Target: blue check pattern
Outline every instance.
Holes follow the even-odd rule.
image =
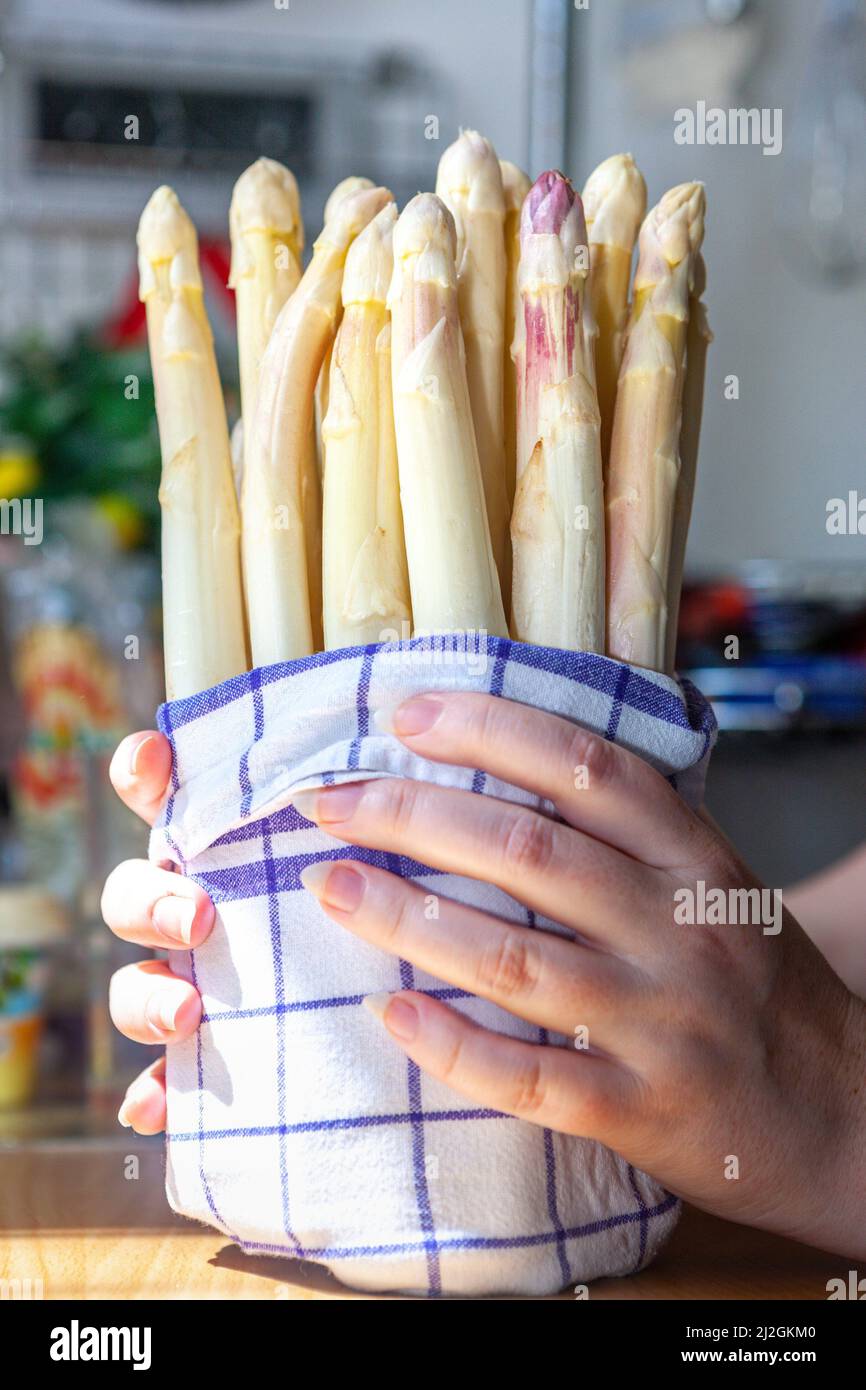
[[[444,895],[539,929],[564,931],[491,885],[455,877],[397,854],[350,847],[326,835],[294,810],[291,796],[303,787],[380,776],[412,777],[553,811],[551,805],[475,769],[442,766],[419,758],[371,725],[371,711],[423,690],[477,690],[540,707],[585,725],[650,760],[693,806],[698,804],[716,727],[709,706],[693,687],[601,657],[532,647],[498,638],[446,637],[336,651],[256,670],[159,710],[158,723],[173,747],[171,793],[152,839],[151,858],[172,862],[206,889],[218,906],[216,929],[201,949],[172,954],[172,967],[194,983],[203,998],[203,1019],[195,1037],[168,1050],[167,1193],[174,1209],[217,1228],[247,1251],[321,1262],[352,1287],[425,1295],[544,1294],[605,1275],[630,1273],[650,1260],[676,1222],[678,1202],[655,1182],[595,1142],[558,1134],[467,1103],[407,1060],[361,1003],[366,994],[403,988],[422,989],[498,1032],[542,1045],[569,1046],[572,1041],[533,1026],[371,947],[328,920],[299,881],[307,864],[342,856],[378,865],[420,884],[432,915]]]

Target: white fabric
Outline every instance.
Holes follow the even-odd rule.
[[[248,1251],[299,1257],[327,1265],[343,1282],[362,1289],[408,1291],[424,1295],[545,1294],[601,1276],[630,1273],[651,1258],[674,1225],[679,1205],[659,1185],[596,1143],[561,1135],[475,1107],[410,1063],[360,1001],[368,994],[408,987],[431,991],[480,1023],[528,1041],[571,1045],[369,946],[327,919],[297,878],[303,865],[344,854],[412,877],[432,894],[447,896],[544,929],[562,930],[487,884],[435,872],[402,857],[346,847],[301,818],[290,803],[294,790],[368,775],[412,777],[537,806],[536,798],[475,771],[425,762],[371,724],[370,712],[423,689],[483,690],[567,716],[646,756],[696,805],[715,728],[707,705],[687,686],[595,656],[549,651],[486,638],[472,652],[456,638],[336,652],[255,672],[159,711],[174,754],[173,792],[152,840],[151,857],[175,862],[206,888],[218,905],[217,924],[206,944],[192,953],[172,953],[173,968],[195,982],[205,1003],[203,1025],[191,1040],[169,1048],[167,1190],[174,1209],[222,1230]]]

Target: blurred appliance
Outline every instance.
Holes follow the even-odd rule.
[[[715,666],[689,669],[688,676],[712,703],[720,729],[767,732],[866,728],[866,660],[854,658],[813,657],[803,658],[769,658],[727,668]]]
[[[677,665],[711,699],[721,729],[746,731],[866,730],[866,575],[861,566],[847,567],[754,561],[721,581],[692,585],[684,596]]]
[[[385,36],[361,46],[334,32],[334,12],[308,8],[302,34],[294,20],[296,0],[286,10],[267,0],[203,4],[179,0],[22,0],[0,2],[0,125],[4,134],[0,174],[0,335],[31,324],[58,338],[69,327],[101,321],[134,271],[133,230],[146,199],[160,181],[174,184],[202,234],[226,237],[227,197],[234,178],[259,155],[267,154],[291,166],[299,180],[310,227],[315,227],[331,186],[346,174],[361,170],[405,198],[423,185],[433,147],[420,136],[425,112],[443,110],[445,77],[424,67],[408,25],[405,51]]]
[[[291,13],[267,4],[204,5],[95,0],[12,0],[1,26],[4,68],[2,117],[7,148],[3,195],[18,211],[81,225],[137,217],[158,176],[182,177],[184,195],[197,219],[224,226],[226,185],[252,159],[265,152],[290,164],[313,193],[340,168],[347,171],[370,162],[370,74],[364,54],[353,58],[336,43],[305,45],[292,29]]]

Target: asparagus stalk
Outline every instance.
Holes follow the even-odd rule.
[[[290,171],[276,161],[261,157],[240,176],[234,188],[230,210],[232,261],[230,282],[236,294],[242,417],[250,422],[243,447],[252,439],[262,359],[278,314],[300,281],[304,234],[297,183]],[[311,431],[302,484],[309,593],[314,643],[321,646],[321,495],[315,456],[315,437]]]
[[[323,219],[324,224],[331,220],[340,202],[346,198],[360,191],[372,189],[374,185],[369,178],[362,176],[348,176],[336,185],[326,201]],[[333,343],[329,346],[318,380],[316,390],[316,418],[319,435],[328,409],[329,384],[333,347]],[[320,449],[317,453],[320,481],[323,477],[324,450]],[[339,326],[342,309],[338,310],[337,328]]]
[[[256,665],[288,660],[309,654],[315,648],[306,561],[304,476],[308,465],[315,385],[328,346],[334,337],[346,254],[353,239],[392,198],[385,188],[362,191],[342,201],[314,245],[312,259],[298,286],[277,319],[261,364],[258,407],[248,454],[242,534],[249,628],[253,659]]]
[[[411,615],[392,408],[390,337],[386,300],[393,267],[392,236],[398,210],[389,202],[352,244],[347,255],[342,289],[343,317],[333,348],[328,413],[321,428],[326,460],[323,523],[325,645],[329,649],[384,641],[383,633],[400,636]]]
[[[713,337],[708,324],[706,308],[702,301],[706,285],[706,270],[703,258],[699,253],[695,258],[693,282],[689,298],[689,317],[686,342],[686,357],[680,440],[680,457],[681,465],[675,501],[668,580],[668,613],[665,670],[673,674],[675,667],[677,631],[683,573],[696,476],[703,408],[704,386],[707,352]]]
[[[289,170],[272,159],[260,158],[241,175],[234,187],[229,213],[232,257],[229,285],[235,289],[242,416],[251,423],[255,418],[260,365],[278,312],[299,283],[304,236],[297,182]],[[250,429],[244,448],[249,446]]]
[[[165,185],[156,190],[143,211],[138,230],[140,296],[145,304],[161,447],[162,567],[166,684],[168,699],[182,698],[247,670],[239,554],[239,524],[226,415],[209,324],[204,307],[195,228],[173,191]]]
[[[521,367],[519,436],[529,457],[519,476],[511,528],[514,554],[513,629],[518,640],[569,649],[604,651],[604,517],[599,409],[594,385],[591,346],[583,330],[583,305],[588,266],[585,226],[581,201],[564,175],[549,170],[534,183],[522,207],[519,282],[523,311],[521,346],[517,359]]]
[[[510,591],[509,512],[505,457],[504,394],[505,308],[507,272],[504,235],[505,199],[499,162],[491,144],[475,131],[465,131],[444,153],[439,163],[436,191],[454,217],[457,235],[458,293],[473,425],[480,461],[492,547],[504,595]]]
[[[520,253],[520,218],[523,202],[531,186],[528,176],[516,165],[509,161],[500,161],[506,211],[505,217],[506,281],[504,350],[504,428],[506,459],[506,483],[509,506],[513,506],[516,481],[517,435],[517,394],[516,369],[512,354],[519,303],[518,272]]]
[[[641,230],[633,303],[619,377],[608,480],[608,652],[614,657],[656,670],[664,669],[667,643],[668,600],[667,593],[675,501],[680,471],[679,447],[690,290],[704,229],[705,199],[702,184],[688,182],[669,191],[648,215]]]
[[[458,304],[455,224],[445,204],[433,194],[419,194],[406,206],[394,229],[394,272],[388,298],[392,319],[393,389],[400,486],[415,633],[475,631],[508,636],[487,518],[483,483],[473,428]]]
[[[598,335],[596,349],[596,381],[602,424],[602,452],[605,469],[609,458],[618,377],[627,317],[632,258],[638,231],[646,211],[646,185],[630,154],[619,154],[606,159],[591,174],[584,188],[583,199],[590,250],[589,300]]]

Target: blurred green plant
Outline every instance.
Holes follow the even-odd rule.
[[[88,334],[81,334],[58,346],[32,334],[0,346],[0,493],[10,495],[12,479],[27,479],[25,490],[47,499],[92,498],[111,518],[124,545],[150,548],[156,544],[159,517],[158,494],[160,459],[152,377],[146,347],[108,348]],[[4,472],[8,491],[3,492]]]
[[[22,951],[4,953],[0,958],[0,1013],[7,1007],[11,995],[22,990],[26,984],[29,966],[34,957],[32,952]]]

